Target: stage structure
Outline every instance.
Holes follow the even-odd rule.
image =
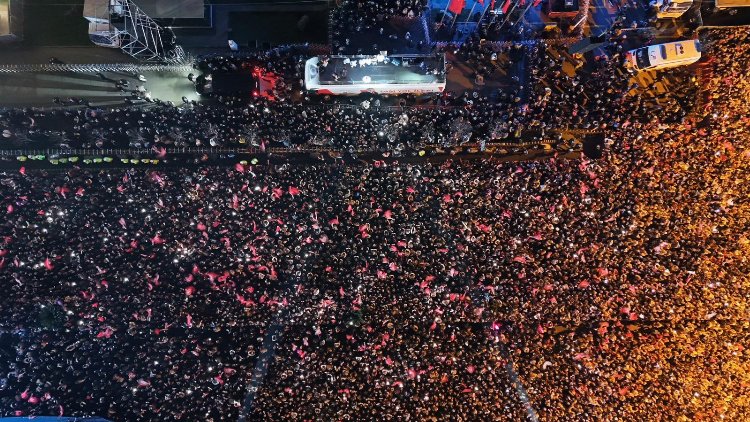
[[[89,35],[92,42],[99,46],[120,49],[127,54],[137,59],[147,62],[182,63],[185,59],[184,51],[177,43],[171,30],[161,26],[135,3],[131,0],[86,0],[84,4],[84,16],[89,22]]]

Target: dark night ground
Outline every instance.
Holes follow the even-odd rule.
[[[292,43],[327,43],[328,12],[320,12],[254,12],[232,13],[231,23],[234,38],[243,45],[255,40],[260,43],[269,42],[274,45]],[[84,0],[33,0],[25,2],[24,10],[25,20],[24,36],[25,44],[32,46],[91,46],[87,33],[88,23],[82,16]],[[298,28],[297,23],[303,15],[309,15],[309,20],[303,31]],[[232,3],[249,4],[261,1],[233,0]],[[226,1],[213,1],[218,4],[227,3]],[[262,0],[268,4],[268,0]]]
[[[24,41],[27,45],[38,46],[87,46],[91,44],[88,38],[88,23],[83,17],[83,0],[34,0],[24,2]]]

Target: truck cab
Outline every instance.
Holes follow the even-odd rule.
[[[656,11],[656,17],[659,19],[674,19],[683,15],[693,5],[693,0],[653,0],[649,3]]]

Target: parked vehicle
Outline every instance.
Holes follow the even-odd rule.
[[[681,66],[693,63],[697,61],[701,58],[701,46],[699,40],[686,40],[642,47],[629,51],[626,55],[625,66],[632,71],[657,70]]]

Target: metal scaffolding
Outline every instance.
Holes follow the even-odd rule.
[[[120,37],[122,50],[133,57],[145,61],[178,62],[185,58],[181,48],[175,44],[172,33],[159,25],[130,0],[111,0],[110,5],[110,14],[113,25]]]
[[[84,15],[91,23],[89,31],[93,42],[99,45],[111,47],[118,47],[127,54],[141,61],[176,64],[185,62],[185,55],[183,49],[175,43],[175,38],[170,29],[162,27],[131,0],[87,0],[84,11]]]

